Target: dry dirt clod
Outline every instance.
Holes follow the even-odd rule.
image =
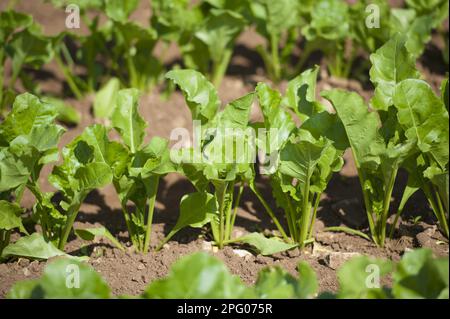
[[[358,256],[362,255],[361,254],[354,252],[330,252],[329,254],[325,256],[324,260],[326,265],[330,268],[334,270],[338,269],[339,268],[347,261],[354,257]]]

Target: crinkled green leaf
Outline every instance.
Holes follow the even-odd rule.
[[[200,120],[202,124],[204,124],[211,120],[216,114],[220,105],[220,101],[215,87],[199,72],[192,70],[172,70],[166,74],[166,77],[178,85],[183,92],[187,103],[191,111],[193,120]]]
[[[373,107],[379,110],[386,110],[393,104],[393,98],[396,85],[404,80],[412,78],[418,78],[419,74],[415,67],[415,60],[411,53],[406,48],[406,42],[407,40],[405,36],[398,34],[390,39],[387,43],[370,56],[372,66],[370,70],[370,77],[371,81],[375,86],[375,94],[371,102]]]

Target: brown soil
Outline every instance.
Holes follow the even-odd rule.
[[[183,256],[198,251],[206,251],[224,261],[231,271],[248,284],[255,283],[259,269],[277,264],[295,275],[298,262],[302,260],[307,261],[317,272],[321,291],[336,291],[338,287],[335,268],[329,263],[328,258],[331,252],[356,253],[398,261],[406,250],[418,247],[430,247],[437,256],[448,256],[449,248],[448,243],[437,230],[435,220],[423,196],[417,193],[408,204],[395,237],[383,250],[362,238],[341,233],[332,233],[320,231],[325,227],[342,225],[364,229],[366,220],[361,198],[361,191],[352,157],[349,152],[345,154],[346,163],[342,172],[333,178],[322,201],[316,224],[316,243],[301,254],[296,250],[270,257],[251,255],[241,258],[233,251],[244,247],[227,247],[220,252],[212,249],[202,231],[189,229],[181,231],[159,252],[151,251],[148,255],[136,254],[131,250],[117,195],[111,186],[90,194],[81,209],[74,227],[105,226],[128,248],[126,253],[114,248],[106,241],[89,243],[72,236],[65,251],[75,255],[87,255],[91,257],[89,262],[107,281],[116,295],[141,293],[148,283],[167,274],[171,264]],[[265,81],[262,64],[253,48],[263,40],[250,30],[241,36],[228,74],[219,90],[222,101],[226,103],[252,90],[257,81]],[[176,127],[191,128],[190,114],[180,93],[176,92],[167,100],[161,100],[158,88],[152,93],[144,95],[141,101],[141,113],[148,122],[148,139],[156,135],[169,138],[171,130]],[[153,249],[175,224],[178,214],[179,201],[184,194],[194,190],[189,182],[179,175],[171,174],[164,178],[159,191],[152,236]],[[246,189],[240,206],[235,235],[256,231],[269,232],[276,229],[255,197]],[[38,277],[47,263],[20,259],[0,265],[0,298],[4,297],[15,281]],[[55,34],[63,28],[65,15],[40,1],[23,1],[18,3],[17,9],[33,14],[38,22],[44,24],[45,33]],[[86,126],[96,122],[91,114],[92,96],[80,101],[65,99],[82,113],[82,121],[79,126],[68,129],[61,142],[61,147],[78,135]],[[317,91],[337,87],[357,91],[368,100],[373,90],[365,87],[355,80],[341,80],[330,78],[322,68]],[[442,61],[434,58],[433,51],[436,46],[434,40],[420,64],[427,78],[437,88],[444,75]],[[64,81],[54,64],[50,64],[42,70],[50,76],[40,79],[43,91],[63,95]],[[271,206],[275,207],[266,180],[259,178],[258,185]],[[400,191],[406,182],[404,174],[401,174],[394,192],[393,208],[397,208]],[[44,190],[53,190],[46,180],[51,168],[47,166],[40,177]],[[144,23],[148,19],[149,11],[145,6],[133,17]],[[26,194],[22,203],[24,207],[30,208],[35,200],[30,194]],[[255,105],[252,120],[259,120],[261,116]],[[173,47],[168,56],[176,60],[177,50]],[[414,216],[423,216],[419,222],[413,222]],[[285,87],[286,83],[282,83],[279,87]]]

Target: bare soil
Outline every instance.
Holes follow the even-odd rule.
[[[250,254],[242,258],[236,254],[236,249],[243,249],[247,247],[227,247],[220,251],[213,248],[202,230],[187,229],[180,232],[159,252],[152,251],[145,255],[132,252],[117,196],[112,186],[91,193],[81,208],[75,227],[105,226],[127,249],[126,253],[113,247],[106,241],[88,243],[72,235],[65,250],[70,254],[90,256],[89,263],[106,279],[115,295],[138,295],[152,281],[167,274],[171,264],[183,256],[199,251],[205,251],[223,260],[233,274],[238,275],[247,285],[256,282],[258,272],[262,267],[278,265],[295,275],[298,262],[303,260],[308,262],[317,272],[321,291],[337,291],[336,265],[329,260],[335,255],[343,258],[351,253],[361,254],[398,261],[404,252],[414,248],[425,247],[432,249],[436,256],[448,256],[450,247],[437,228],[435,219],[423,195],[418,193],[409,201],[395,238],[389,241],[384,249],[377,248],[374,244],[362,238],[341,233],[322,232],[323,227],[343,225],[364,230],[367,225],[360,187],[351,153],[347,152],[345,156],[346,163],[343,170],[333,178],[321,202],[316,225],[316,242],[301,253],[295,250],[269,257]],[[240,36],[231,66],[218,92],[224,104],[253,90],[256,82],[265,81],[262,63],[253,48],[263,40],[251,30]],[[160,97],[161,87],[141,98],[141,114],[149,123],[147,140],[154,136],[169,138],[171,130],[176,127],[184,127],[192,131],[189,111],[180,92],[175,92],[167,101]],[[162,181],[159,191],[152,236],[152,249],[159,243],[174,225],[178,216],[179,201],[184,194],[192,192],[193,188],[187,180],[177,174],[170,174]],[[240,206],[234,235],[240,235],[251,231],[271,232],[276,229],[257,199],[246,189]],[[37,278],[48,262],[19,259],[0,264],[0,298],[4,297],[12,285],[19,280]],[[16,9],[33,14],[38,22],[44,25],[44,32],[54,34],[64,29],[65,14],[40,1],[20,1]],[[440,43],[433,39],[419,65],[428,80],[436,89],[445,75],[444,63],[435,52]],[[322,67],[317,91],[338,87],[356,91],[368,100],[372,94],[371,86],[353,79],[345,80],[330,78]],[[82,122],[78,126],[69,128],[61,140],[61,147],[68,143],[88,125],[95,123],[91,110],[93,97],[88,95],[83,101],[64,98],[82,113]],[[39,80],[43,90],[66,98],[66,85],[56,66],[50,63],[41,70]],[[401,173],[393,195],[393,211],[398,206],[400,193],[406,182],[405,174]],[[271,206],[275,207],[267,181],[259,176],[258,185]],[[143,5],[132,18],[145,24],[150,14],[147,5]],[[44,190],[53,190],[46,180],[52,168],[47,166],[40,177]],[[34,201],[32,195],[26,194],[22,203],[24,207],[31,208]],[[177,48],[172,48],[166,57],[169,61],[178,59]],[[307,65],[318,63],[324,65],[325,61],[315,55]],[[255,104],[251,120],[259,120],[261,116]],[[422,216],[419,222],[414,220],[416,216]],[[286,83],[281,83],[280,88],[286,87]]]

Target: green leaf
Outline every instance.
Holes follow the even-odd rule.
[[[219,299],[242,298],[248,293],[246,288],[241,282],[239,277],[231,275],[223,263],[217,259],[204,253],[197,253],[183,258],[181,260],[172,265],[169,275],[165,278],[153,282],[148,286],[143,295],[144,298],[148,298],[165,299],[169,298],[174,299]]]
[[[16,282],[11,288],[8,293],[7,296],[8,299],[29,299],[33,298],[33,290],[37,288],[39,282],[40,281],[36,279],[34,280],[25,280]]]
[[[55,108],[57,114],[56,119],[64,123],[71,125],[76,125],[80,123],[81,117],[80,113],[72,106],[68,104],[66,104],[63,100],[52,97],[47,96],[41,98],[43,103],[47,103],[51,105]]]
[[[34,234],[28,236],[22,237],[20,239],[4,248],[2,255],[3,258],[12,256],[17,257],[23,257],[31,259],[48,259],[53,257],[62,256],[70,257],[72,259],[80,259],[80,257],[74,257],[69,255],[58,249],[50,242],[46,242],[41,234],[37,233],[32,233]]]
[[[432,89],[425,81],[411,79],[405,80],[398,84],[395,90],[394,101],[395,106],[398,110],[398,121],[405,131],[406,137],[412,141],[417,143],[418,148],[425,153],[430,153],[441,168],[445,168],[448,162],[449,154],[448,148],[449,138],[448,113],[442,101],[434,93]]]
[[[81,238],[88,241],[92,241],[99,237],[103,237],[109,240],[112,244],[118,248],[123,251],[125,250],[124,248],[116,238],[104,227],[99,227],[95,228],[75,229],[75,234]]]
[[[137,8],[139,4],[139,0],[129,0],[125,1],[111,0],[104,0],[105,6],[105,12],[108,17],[114,20],[121,22],[126,22],[130,14]]]
[[[78,169],[73,177],[78,180],[81,189],[87,190],[91,190],[102,187],[112,182],[112,175],[111,168],[107,164],[94,162],[95,163],[89,163],[85,166]]]
[[[145,135],[145,129],[147,125],[144,119],[138,114],[139,91],[135,89],[125,89],[119,91],[117,95],[117,106],[114,110],[112,116],[112,123],[114,127],[120,134],[125,144],[129,147],[131,152],[134,153],[138,150],[142,143]]]
[[[419,74],[415,67],[415,59],[408,51],[406,48],[406,37],[402,35],[398,34],[390,39],[387,43],[370,56],[372,66],[370,70],[370,77],[371,81],[375,86],[375,94],[371,102],[373,107],[379,110],[388,110],[389,106],[393,105],[393,97],[395,88],[397,84],[406,79],[414,78],[418,78]]]
[[[7,298],[59,299],[106,299],[111,297],[111,293],[107,284],[93,268],[87,264],[75,261],[72,259],[62,258],[54,261],[46,267],[41,278],[36,280],[20,282],[12,287]]]
[[[322,93],[322,96],[329,100],[335,109],[343,125],[356,162],[356,165],[359,169],[364,164],[374,163],[376,166],[379,162],[379,157],[372,155],[375,149],[383,148],[381,137],[378,132],[380,121],[376,113],[369,111],[362,98],[358,94],[335,89]]]
[[[112,78],[96,93],[93,105],[94,114],[96,118],[109,119],[112,115],[115,109],[117,99],[117,95],[120,88],[120,81],[116,78]]]
[[[266,130],[266,134],[270,135],[264,137],[270,141],[265,141],[261,140],[260,143],[259,148],[263,150],[268,154],[274,152],[278,152],[287,141],[291,133],[296,127],[296,125],[291,116],[281,105],[282,96],[278,91],[274,90],[264,83],[258,83],[256,90],[257,97],[264,117],[264,126]]]
[[[347,37],[350,30],[349,7],[347,3],[339,0],[318,0],[320,1],[315,1],[311,11],[311,20],[309,24],[305,26],[302,30],[303,33],[309,41],[316,39],[322,39],[335,41],[343,39]]]
[[[425,249],[419,249],[414,251],[406,253],[398,265],[393,277],[394,282],[392,292],[395,298],[412,299],[423,298],[432,299],[441,298],[448,299],[449,279],[449,264],[448,257],[444,258],[433,258],[432,251]]]
[[[211,58],[214,61],[221,62],[225,49],[231,49],[236,38],[243,30],[245,25],[245,21],[242,16],[241,16],[235,12],[225,10],[213,9],[208,16],[208,18],[203,26],[195,34],[195,36],[207,45]]]
[[[365,256],[358,256],[347,262],[338,270],[337,274],[340,287],[338,294],[338,298],[343,299],[384,299],[389,297],[386,291],[381,287],[380,279],[391,271],[392,265],[390,261],[370,258]]]
[[[216,114],[220,105],[220,101],[215,87],[199,72],[192,70],[172,70],[166,74],[166,78],[172,80],[177,85],[178,85],[183,92],[187,103],[191,111],[193,120],[201,120],[202,125],[211,120]]]
[[[296,298],[297,294],[298,282],[293,276],[283,269],[279,267],[267,267],[259,272],[257,281],[254,287],[256,295],[261,299],[285,299]]]
[[[188,226],[199,228],[211,222],[217,215],[217,206],[215,198],[213,195],[205,192],[198,192],[189,194],[183,196],[180,203],[180,210],[179,217],[176,224],[159,246],[159,248],[166,243],[180,230]]]
[[[19,227],[21,231],[26,232],[23,226],[21,218],[21,214],[23,213],[23,209],[18,205],[4,200],[0,200],[0,229],[5,230],[11,230]]]
[[[26,29],[14,34],[7,48],[8,53],[12,59],[12,65],[13,75],[19,75],[24,65],[28,65],[32,67],[37,68],[50,61],[53,56],[53,52],[51,42],[48,38],[30,31],[30,29]]]
[[[316,85],[319,68],[320,67],[316,66],[313,68],[305,71],[289,82],[284,99],[283,98],[282,104],[293,109],[302,121],[314,114],[324,111],[325,109],[320,103],[316,102]]]
[[[299,143],[293,144],[289,142],[281,152],[280,159],[280,165],[279,169],[281,173],[298,179],[298,180],[301,185],[305,185],[310,180],[315,169],[324,151],[329,145],[329,144],[320,143],[314,144],[308,141],[300,141]]]
[[[256,249],[256,251],[262,255],[272,255],[276,253],[288,250],[297,247],[297,244],[288,244],[278,239],[274,238],[267,238],[259,233],[251,233],[244,236],[233,240],[233,242],[240,242],[248,244]]]

